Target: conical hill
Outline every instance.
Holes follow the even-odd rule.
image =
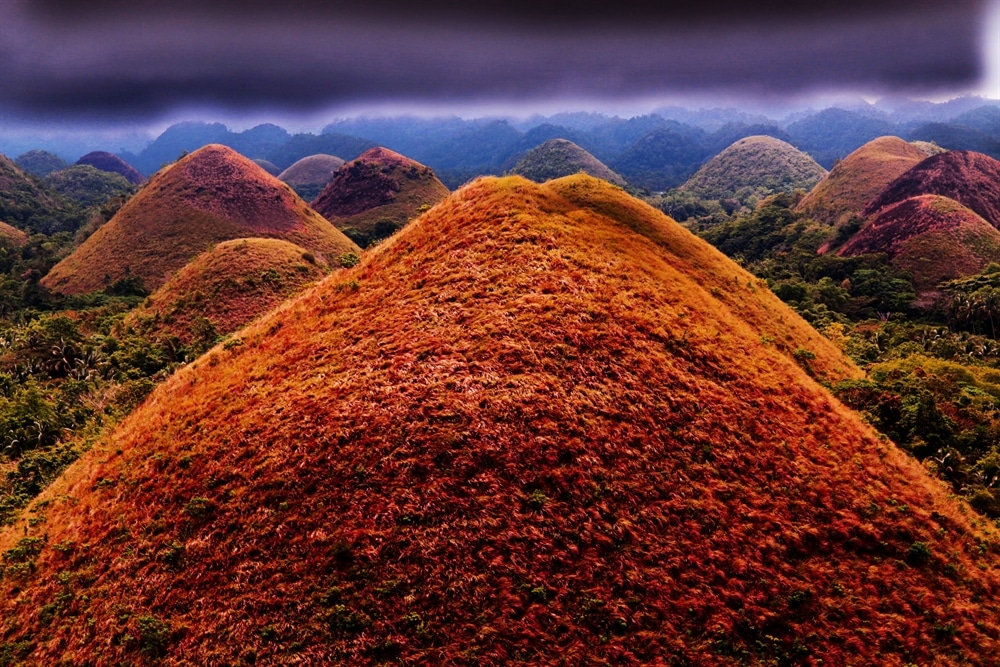
[[[327,274],[328,267],[311,253],[291,243],[277,239],[254,238],[225,241],[199,256],[179,271],[165,284],[128,315],[123,324],[150,338],[175,337],[187,345],[197,339],[232,333]]]
[[[514,167],[512,173],[520,175],[539,183],[581,172],[603,179],[620,186],[626,185],[624,179],[587,151],[571,141],[563,139],[550,139],[526,153]]]
[[[112,218],[69,256],[54,267],[42,282],[48,289],[69,294],[96,291],[110,283],[129,276],[139,276],[147,289],[154,290],[162,285],[171,275],[213,244],[237,238],[261,237],[282,239],[301,246],[331,262],[344,252],[358,252],[358,247],[313,210],[287,186],[265,172],[250,160],[222,145],[209,145],[190,154],[158,174]]]
[[[918,147],[895,136],[883,136],[866,143],[835,164],[829,173],[798,204],[797,209],[823,224],[834,225],[846,222],[852,215],[860,215],[865,206],[888,184],[929,156]]]
[[[763,196],[777,192],[790,192],[797,189],[810,189],[826,174],[826,170],[808,155],[788,143],[769,136],[758,135],[744,138],[735,142],[705,164],[681,188],[707,198],[724,198],[737,196],[741,190],[748,189]]]
[[[989,665],[995,660],[1000,630],[995,534],[973,522],[937,482],[835,400],[798,363],[860,374],[826,339],[800,337],[806,326],[746,272],[661,214],[602,181],[579,175],[538,186],[522,178],[480,179],[452,195],[345,272],[334,275],[241,332],[242,345],[216,348],[160,386],[132,416],[67,471],[17,524],[0,531],[2,640],[27,663],[126,664],[147,660],[165,664],[662,664]]]
[[[311,205],[363,248],[371,241],[387,237],[402,227],[421,212],[446,197],[449,191],[430,168],[386,148],[371,148],[341,167]]]
[[[871,216],[888,207],[909,198],[927,194],[940,195],[954,200],[966,206],[995,226],[1000,228],[1000,162],[986,155],[971,151],[949,151],[928,158],[910,169],[886,186],[864,209],[863,216]]]
[[[278,179],[291,185],[305,200],[314,200],[332,179],[334,175],[346,161],[336,156],[321,154],[317,154],[302,158],[280,173]]]
[[[881,211],[840,249],[839,254],[846,256],[875,253],[886,253],[898,268],[909,271],[919,292],[931,291],[941,282],[979,273],[989,262],[1000,261],[1000,231],[970,209],[951,199],[937,195],[923,195],[905,200]]]
[[[120,174],[130,183],[134,185],[140,184],[145,180],[141,173],[134,167],[118,156],[104,151],[94,151],[83,156],[75,163],[78,165],[87,165],[92,166],[102,171]]]

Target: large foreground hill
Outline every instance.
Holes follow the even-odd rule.
[[[221,145],[208,145],[160,172],[109,221],[49,272],[42,282],[48,289],[67,294],[93,292],[124,278],[136,276],[151,290],[158,288],[176,271],[214,244],[236,238],[261,237],[282,239],[303,247],[333,262],[341,253],[358,251],[358,247],[312,209],[286,185],[243,156]]]
[[[403,664],[993,665],[1000,631],[995,537],[972,523],[920,467],[873,433],[810,377],[859,377],[859,371],[753,277],[671,220],[602,181],[575,175],[539,186],[517,177],[479,180],[452,195],[346,272],[336,274],[239,334],[240,344],[216,348],[162,385],[109,439],[98,443],[51,488],[21,522],[1,532],[0,639],[7,653],[31,664],[213,664]]]

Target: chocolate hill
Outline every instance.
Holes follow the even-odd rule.
[[[100,170],[119,174],[123,176],[128,182],[134,185],[141,184],[145,179],[140,172],[121,158],[113,154],[102,151],[94,151],[83,156],[75,163],[78,165],[88,165]]]
[[[300,196],[307,200],[315,199],[326,185],[332,180],[333,176],[346,161],[336,156],[321,154],[317,154],[302,158],[280,173],[278,178],[293,187]]]
[[[261,237],[283,239],[301,246],[331,262],[345,252],[357,252],[358,248],[305,203],[286,185],[268,174],[248,159],[221,145],[209,145],[190,154],[155,176],[110,221],[91,236],[68,257],[54,267],[42,282],[53,291],[69,294],[92,292],[103,288],[109,283],[131,275],[140,277],[148,289],[154,290],[164,284],[171,275],[213,244],[236,238]]]
[[[520,175],[539,183],[581,172],[610,182],[620,186],[625,186],[625,180],[587,151],[571,141],[556,138],[548,140],[528,152],[512,169],[512,173]]]
[[[161,385],[137,411],[68,470],[17,523],[0,531],[2,642],[30,664],[249,664],[661,664],[990,665],[997,655],[1000,620],[997,536],[990,526],[976,527],[956,501],[915,462],[881,439],[807,374],[860,377],[856,368],[745,271],[665,216],[602,181],[579,175],[538,186],[519,177],[480,179],[452,195],[346,272],[336,274],[241,332],[242,345],[220,346]]]
[[[932,291],[940,282],[975,274],[991,262],[1000,261],[1000,231],[970,209],[950,199],[936,195],[923,195],[905,200],[881,211],[840,249],[838,254],[846,256],[874,253],[887,253],[896,266],[911,273],[918,292]]]
[[[858,216],[864,208],[885,186],[928,157],[929,153],[914,145],[894,136],[884,136],[870,141],[854,151],[833,166],[829,173],[798,203],[797,210],[822,223],[832,225],[844,224],[852,216]]]
[[[29,238],[26,233],[6,223],[0,221],[0,243],[14,248],[20,248],[28,244]]]
[[[908,198],[926,194],[935,194],[950,198],[968,207],[996,227],[1000,227],[1000,162],[986,155],[970,151],[950,151],[928,158],[901,175],[885,187],[863,210],[863,215],[867,217]]]
[[[785,142],[769,136],[757,135],[738,140],[706,163],[684,184],[681,188],[707,198],[725,198],[735,196],[740,189],[747,188],[763,195],[800,189],[810,189],[826,174],[826,170],[808,155]]]
[[[205,333],[205,328],[221,336],[235,331],[324,276],[329,269],[303,248],[283,240],[254,238],[225,241],[199,256],[179,271],[166,283],[127,316],[124,325],[152,339],[174,336],[186,345]]]
[[[314,208],[348,236],[364,248],[370,241],[389,236],[419,214],[423,210],[447,196],[448,190],[428,167],[385,148],[373,148],[364,152],[356,159],[343,165],[312,204]]]

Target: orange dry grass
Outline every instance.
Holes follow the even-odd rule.
[[[70,255],[54,267],[42,282],[47,288],[63,293],[84,293],[102,289],[107,284],[131,274],[140,276],[148,289],[157,289],[175,272],[215,243],[236,238],[258,237],[279,238],[299,245],[333,262],[341,253],[358,251],[358,247],[302,201],[289,186],[271,176],[253,162],[224,146],[209,145],[189,155],[157,175],[108,222]]]
[[[107,441],[96,446],[45,494],[35,518],[0,532],[0,553],[28,535],[47,539],[32,566],[0,580],[0,642],[30,641],[32,663],[112,664],[136,660],[141,615],[170,624],[161,664],[371,664],[391,659],[426,664],[992,664],[1000,625],[994,538],[971,524],[921,468],[871,432],[768,340],[779,316],[793,333],[805,326],[739,268],[665,217],[601,182],[579,175],[539,187],[519,178],[479,180],[450,197],[348,272],[339,273],[240,333],[244,346],[215,350],[171,378]],[[856,375],[846,358],[815,342],[817,364]]]
[[[178,272],[162,287],[128,315],[125,325],[151,337],[175,336],[183,343],[192,342],[193,326],[198,318],[208,318],[220,335],[230,334],[327,274],[326,265],[314,259],[302,247],[276,239],[238,239],[222,243],[198,257]]]
[[[0,242],[3,242],[13,247],[18,248],[25,246],[29,240],[28,234],[6,223],[0,221]]]
[[[915,146],[897,137],[886,136],[875,139],[860,147],[838,163],[833,168],[798,205],[797,209],[820,222],[831,225],[842,223],[852,215],[859,215],[864,208],[886,185],[929,156]]]

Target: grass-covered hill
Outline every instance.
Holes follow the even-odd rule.
[[[288,183],[302,198],[308,201],[314,200],[329,182],[340,167],[344,164],[345,160],[332,155],[322,154],[317,154],[302,158],[280,173],[278,177],[281,181]]]
[[[54,233],[60,231],[74,231],[83,221],[83,216],[72,204],[49,190],[35,177],[28,175],[6,156],[0,155],[0,219],[32,232]]]
[[[62,170],[69,166],[67,162],[57,155],[47,151],[37,149],[26,152],[18,156],[14,161],[17,166],[25,172],[43,178],[52,172]]]
[[[256,158],[252,160],[256,165],[260,167],[269,174],[277,177],[281,173],[281,169],[271,161],[261,158]]]
[[[928,158],[907,171],[886,186],[862,211],[864,216],[871,216],[888,207],[909,198],[926,194],[935,194],[950,198],[966,206],[995,226],[1000,227],[1000,162],[986,155],[969,151],[949,151]]]
[[[241,344],[218,347],[168,380],[112,436],[95,444],[17,524],[0,531],[0,615],[5,651],[29,663],[288,664],[782,664],[989,665],[1000,633],[996,536],[973,523],[923,469],[882,440],[808,376],[807,370],[858,377],[857,369],[742,269],[667,218],[608,184],[579,174],[538,186],[522,178],[482,179],[455,193],[345,273],[338,273],[240,333]]]
[[[370,242],[390,236],[421,212],[447,196],[448,190],[428,167],[385,148],[373,148],[364,152],[356,159],[343,165],[312,203],[313,208],[333,223],[336,227],[362,247],[367,247]]]
[[[940,282],[976,274],[991,262],[1000,261],[1000,231],[970,209],[951,199],[937,195],[924,195],[908,199],[885,209],[875,216],[839,250],[839,254],[845,256],[886,253],[896,267],[909,272],[919,293],[933,291]]]
[[[49,174],[42,180],[47,188],[84,209],[103,204],[113,198],[131,196],[137,188],[121,174],[107,170],[102,170],[90,165],[78,164]]]
[[[184,344],[214,342],[215,337],[230,334],[327,274],[328,267],[303,248],[283,240],[254,238],[232,240],[221,243],[194,259],[127,316],[123,325],[148,338],[159,339],[174,336]]]
[[[800,201],[797,210],[822,223],[830,225],[844,224],[852,216],[858,216],[867,204],[887,185],[929,156],[922,149],[895,136],[883,136],[868,142],[835,164],[828,174]]]
[[[520,175],[539,183],[581,172],[603,179],[620,186],[625,186],[625,180],[588,152],[576,144],[566,139],[553,138],[534,148],[524,155],[512,169],[512,173]]]
[[[357,252],[358,248],[304,202],[291,189],[233,150],[219,145],[210,145],[191,154],[157,174],[106,224],[100,228],[69,256],[54,267],[42,281],[51,290],[66,294],[94,292],[123,278],[138,277],[148,290],[155,290],[167,281],[173,273],[214,244],[236,238],[259,237],[283,239],[301,246],[332,263],[342,253]]]
[[[128,182],[134,185],[138,185],[145,180],[141,173],[134,167],[118,156],[104,151],[94,151],[83,156],[75,163],[78,165],[88,165],[105,172],[109,172],[119,174],[125,178]]]
[[[799,189],[810,189],[826,175],[827,171],[808,155],[785,142],[769,136],[758,135],[740,139],[704,164],[681,188],[706,199],[739,198],[741,193],[750,192],[763,196],[780,192],[789,192]]]
[[[6,245],[12,248],[20,248],[27,244],[29,238],[27,234],[21,230],[1,221],[0,222],[0,244]]]

